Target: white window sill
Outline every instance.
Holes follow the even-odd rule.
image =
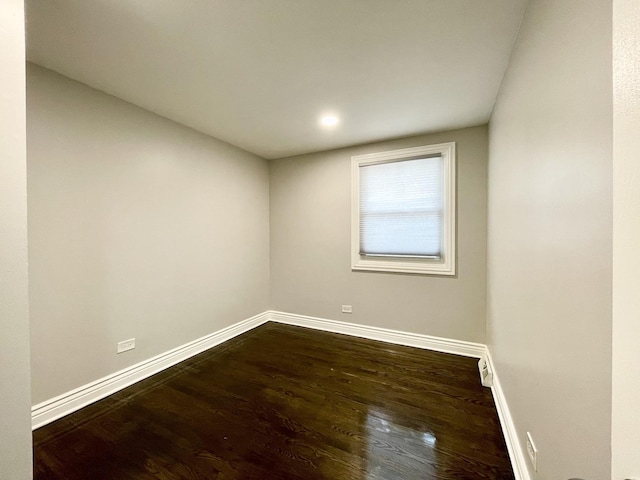
[[[398,273],[451,276],[455,275],[455,268],[452,262],[428,260],[429,259],[422,260],[401,258],[385,257],[384,259],[367,257],[362,256],[352,264],[352,270],[357,271],[366,271]]]

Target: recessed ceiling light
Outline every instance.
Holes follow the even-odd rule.
[[[320,121],[320,125],[326,128],[331,128],[337,126],[339,122],[339,118],[336,115],[329,114],[321,116]]]

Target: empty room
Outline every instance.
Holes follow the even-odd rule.
[[[250,479],[457,480],[640,480],[640,254],[640,3],[636,0],[220,0],[205,1],[3,0],[0,4],[0,430],[0,480]]]

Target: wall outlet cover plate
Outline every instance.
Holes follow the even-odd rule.
[[[135,338],[132,338],[127,340],[123,341],[117,343],[117,353],[122,353],[126,351],[131,350],[135,348]]]

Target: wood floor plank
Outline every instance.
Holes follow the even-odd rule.
[[[475,479],[507,480],[514,479],[490,390],[481,387],[475,359],[273,323],[268,323],[34,432],[34,479],[39,480],[118,480],[135,479],[194,480],[295,479],[316,480],[456,480]]]

